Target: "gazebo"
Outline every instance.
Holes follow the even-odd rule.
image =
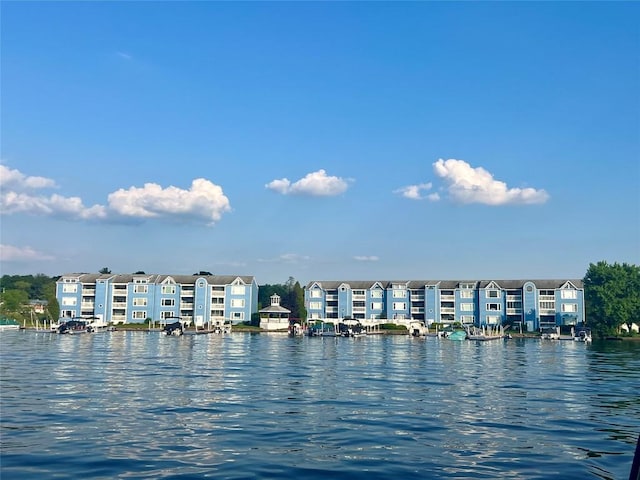
[[[259,310],[260,320],[260,329],[268,331],[288,331],[289,325],[289,317],[291,312],[289,309],[285,308],[280,305],[280,296],[274,293],[270,298],[271,305]]]

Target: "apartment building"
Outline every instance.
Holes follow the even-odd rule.
[[[583,280],[572,279],[568,280],[475,280],[459,281],[431,280],[389,281],[311,281],[305,288],[305,304],[309,320],[353,318],[369,323],[389,322],[394,323],[405,323],[410,320],[423,321],[428,324],[436,323],[449,324],[456,322],[471,325],[520,325],[531,331],[547,326],[578,325],[585,322]]]
[[[117,324],[141,323],[149,318],[156,322],[178,317],[197,326],[213,323],[227,321],[238,323],[251,320],[252,314],[257,312],[258,300],[258,286],[253,276],[207,275],[116,274],[71,274],[62,275],[56,284],[56,295],[60,308],[60,316],[68,318],[83,317],[94,317]]]

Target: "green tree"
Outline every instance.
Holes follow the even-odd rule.
[[[24,306],[28,304],[29,298],[27,292],[23,290],[11,289],[13,290],[7,290],[1,293],[2,309],[3,313],[16,313],[21,312]]]
[[[111,274],[111,270],[107,267],[104,267],[99,270],[100,275],[101,274]]]
[[[617,334],[623,323],[629,324],[640,319],[640,267],[625,263],[620,263],[609,264],[605,261],[601,261],[596,264],[591,263],[584,278],[585,300],[585,306],[588,322],[595,334],[600,337]]]

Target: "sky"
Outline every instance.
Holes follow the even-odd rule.
[[[0,5],[1,38],[0,213],[0,274],[18,275],[96,272],[105,267],[116,273],[192,274],[201,271],[224,275],[254,275],[258,284],[285,283],[291,276],[303,285],[314,280],[524,279],[583,278],[590,264],[600,261],[640,264],[640,3],[629,2],[23,2],[3,1]]]

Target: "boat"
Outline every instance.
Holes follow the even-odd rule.
[[[309,326],[308,332],[308,336],[312,337],[317,336],[328,336],[333,337],[337,336],[337,333],[335,323],[319,321]]]
[[[366,333],[365,329],[359,321],[354,319],[343,319],[338,325],[338,335],[345,337],[355,337],[365,335]]]
[[[592,342],[592,337],[591,330],[587,328],[581,328],[574,332],[574,341],[586,343],[588,343]]]
[[[409,323],[408,329],[410,336],[416,337],[427,336],[428,332],[428,328],[423,322],[414,320]]]
[[[289,326],[288,334],[293,337],[302,335],[304,334],[304,330],[300,323],[296,322],[295,323],[291,323]]]
[[[57,329],[57,334],[79,334],[88,332],[88,324],[85,320],[80,320],[72,319],[67,321],[60,323]]]
[[[99,317],[90,317],[86,319],[87,321],[87,331],[90,333],[94,333],[108,331],[109,324],[101,318]]]
[[[169,336],[180,336],[184,334],[184,329],[183,325],[181,321],[178,321],[168,324],[163,327],[162,334]]]
[[[444,337],[450,340],[457,341],[462,341],[466,339],[467,337],[467,332],[464,330],[454,330],[452,331],[448,331],[444,333]]]
[[[16,320],[4,317],[0,319],[0,330],[18,330],[21,328],[19,323]]]
[[[470,327],[467,331],[467,339],[471,340],[482,341],[498,340],[504,338],[504,333],[501,325],[495,326],[494,327],[490,326],[483,325],[482,327]]]
[[[540,338],[544,340],[556,340],[560,339],[559,327],[545,327],[541,328],[541,336]]]

